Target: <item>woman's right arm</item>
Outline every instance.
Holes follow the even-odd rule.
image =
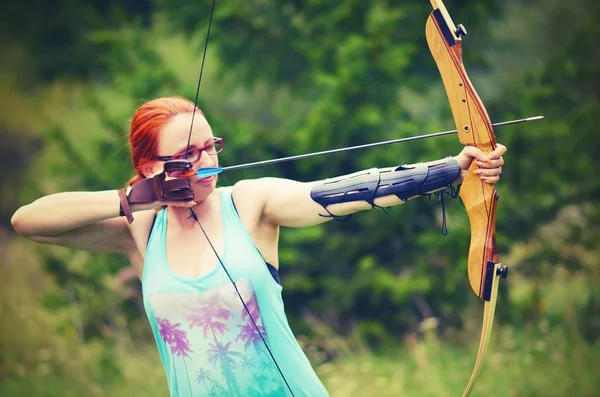
[[[95,252],[118,253],[130,255],[135,248],[135,243],[126,219],[120,216],[119,196],[116,190],[93,192],[67,192],[48,195],[18,209],[12,217],[11,222],[15,230],[24,237],[39,243],[58,245]],[[131,208],[135,211],[141,208]]]

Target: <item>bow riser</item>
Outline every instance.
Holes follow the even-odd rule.
[[[438,8],[431,13],[426,23],[426,38],[433,57],[438,67],[446,90],[458,133],[459,141],[463,144],[477,147],[487,153],[496,148],[496,138],[488,115],[484,106],[467,75],[462,62],[462,39],[456,32],[457,30],[444,9]],[[486,264],[490,261],[496,263],[500,260],[495,247],[495,221],[498,195],[494,187],[484,182],[474,173],[479,167],[473,162],[461,186],[460,195],[468,214],[472,232],[468,260],[468,273],[471,286],[475,293],[482,299],[490,293],[486,288],[487,271]]]
[[[460,196],[464,204],[470,222],[471,236],[468,259],[468,275],[470,284],[473,290],[481,299],[488,300],[489,292],[489,284],[486,263],[499,263],[499,256],[497,252],[495,237],[495,224],[498,196],[492,185],[482,186],[483,182],[472,172],[479,168],[474,163],[469,169],[469,174],[464,180],[460,189]]]

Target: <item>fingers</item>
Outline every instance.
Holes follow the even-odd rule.
[[[467,146],[463,149],[463,153],[470,157],[474,158],[480,161],[488,162],[494,160],[499,159],[507,152],[507,148],[504,145],[498,144],[497,145],[496,149],[491,152],[487,153],[479,148],[472,146]]]
[[[492,152],[486,153],[480,149],[472,146],[466,146],[457,158],[463,172],[467,170],[471,163],[471,161],[475,161],[478,169],[473,172],[483,181],[490,184],[494,184],[498,182],[502,173],[502,166],[504,165],[504,161],[502,157],[507,151],[507,147],[501,144],[497,144],[495,149]]]
[[[488,155],[480,149],[476,147],[472,146],[465,146],[462,152],[462,154],[463,154],[478,161],[488,163],[486,162],[492,161],[491,160]]]
[[[194,201],[185,201],[187,202],[179,201],[166,201],[165,204],[171,206],[177,207],[190,208],[195,206],[198,204]]]
[[[500,159],[502,155],[506,153],[507,151],[507,147],[501,144],[497,144],[495,150],[489,153],[488,152],[488,157],[493,160],[496,159]]]
[[[502,171],[501,166],[496,168],[492,168],[488,169],[482,168],[474,171],[475,174],[483,181],[490,184],[494,184],[499,182]]]
[[[484,168],[489,169],[498,168],[504,165],[504,161],[502,157],[507,151],[506,145],[498,144],[495,150],[489,153],[485,153],[479,149],[474,147],[469,147],[465,148],[465,153],[470,156],[474,158],[479,168]]]
[[[498,158],[500,159],[497,159],[485,161],[476,160],[476,164],[477,164],[479,168],[483,168],[488,169],[498,168],[504,165],[504,161],[502,157]]]
[[[480,177],[480,178],[482,181],[491,185],[493,185],[499,182],[500,180],[500,175],[496,175],[498,176],[486,177]]]

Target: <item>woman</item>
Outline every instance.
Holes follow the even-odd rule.
[[[160,98],[141,105],[132,119],[130,134],[132,160],[137,174],[130,182],[129,191],[69,192],[49,195],[19,209],[12,218],[12,224],[18,233],[36,242],[99,252],[119,253],[127,256],[142,282],[144,303],[168,379],[171,396],[327,396],[327,392],[311,367],[288,325],[284,312],[277,272],[279,226],[298,227],[315,225],[336,217],[375,207],[388,207],[445,187],[464,178],[472,161],[478,161],[480,178],[491,185],[499,180],[506,148],[501,145],[487,155],[472,147],[466,147],[458,156],[419,165],[370,170],[329,180],[306,183],[274,178],[240,181],[232,187],[216,188],[217,176],[171,178],[163,172],[164,167],[182,160],[196,169],[217,166],[222,140],[215,138],[203,113],[188,100],[179,98]],[[142,194],[143,187],[156,186],[153,181],[164,184],[148,196]],[[171,200],[168,185],[172,181],[186,183],[178,186]],[[135,195],[162,199],[134,200]],[[188,152],[188,138],[193,115],[194,119]]]

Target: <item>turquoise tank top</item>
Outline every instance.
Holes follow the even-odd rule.
[[[240,220],[231,197],[231,187],[219,189],[226,240],[221,259],[235,282],[248,310],[244,306],[229,278],[216,258],[213,270],[198,278],[180,277],[171,271],[166,258],[167,208],[158,213],[150,234],[142,278],[143,301],[167,377],[171,397],[232,396],[290,396],[301,397],[320,397],[329,395],[299,345],[288,324],[281,295],[282,287],[273,279],[264,260]],[[262,334],[283,374],[282,378],[260,335]],[[256,327],[249,318],[248,311],[255,321]]]

